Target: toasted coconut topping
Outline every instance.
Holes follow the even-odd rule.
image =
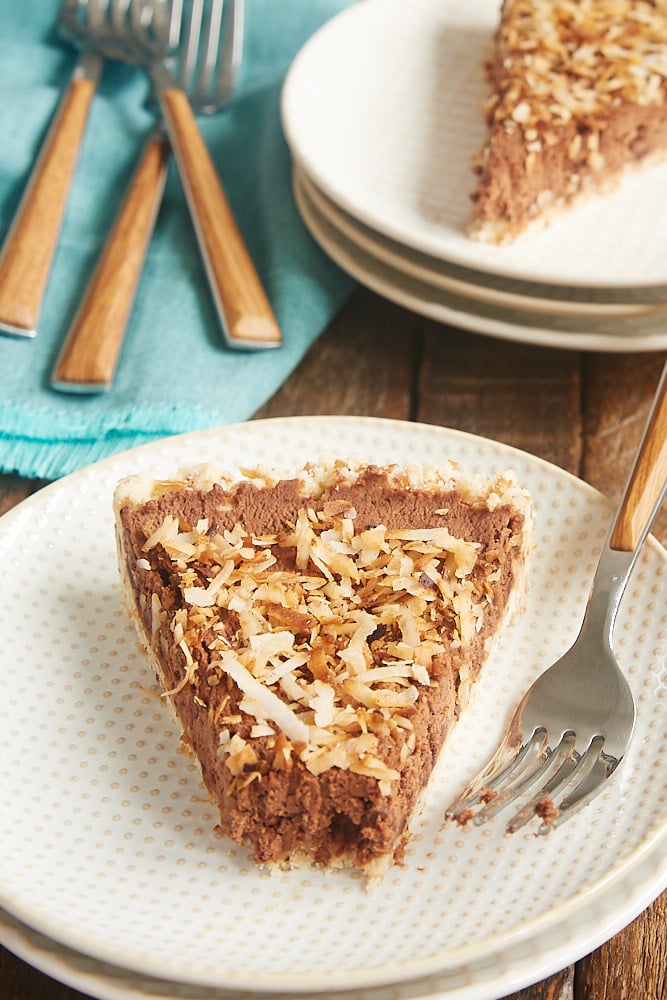
[[[575,118],[586,126],[588,148],[592,154],[597,151],[595,111],[624,102],[644,105],[665,103],[667,99],[667,2],[663,0],[505,0],[502,22],[497,41],[498,59],[503,69],[503,89],[491,97],[487,110],[490,119],[507,121],[507,128],[522,127],[528,140],[539,144],[551,122],[560,124]]]
[[[453,537],[444,526],[447,509],[435,511],[444,523],[421,528],[356,527],[357,513],[346,500],[316,499],[333,486],[352,486],[369,468],[366,464],[325,460],[305,467],[298,475],[298,488],[304,500],[293,524],[277,534],[253,535],[240,523],[225,531],[203,519],[193,526],[167,515],[146,542],[133,570],[138,574],[152,572],[153,550],[159,546],[171,561],[179,587],[175,611],[167,612],[154,594],[150,611],[154,634],[168,623],[183,671],[178,684],[164,695],[172,697],[190,690],[197,705],[208,712],[219,731],[219,752],[229,770],[243,782],[260,780],[268,759],[275,770],[290,770],[298,759],[314,776],[335,767],[375,778],[386,795],[415,746],[412,717],[420,694],[441,673],[446,656],[471,640],[481,628],[496,574],[489,570],[495,554],[485,553],[485,574],[476,573],[478,544]],[[380,468],[389,489],[456,491],[466,500],[490,509],[506,502],[529,516],[530,499],[510,472],[490,480],[483,476],[463,477],[452,462],[441,466],[393,466]],[[121,485],[118,501],[139,503],[175,490],[208,490],[216,484],[229,491],[229,511],[239,482],[207,467],[188,472],[179,480],[161,482],[133,476]],[[273,488],[283,476],[256,468],[243,473],[258,489]],[[461,667],[458,699],[464,705],[473,679]],[[215,706],[207,707],[208,692],[218,691]]]
[[[292,530],[279,534],[251,538],[239,524],[232,531],[210,533],[207,520],[186,531],[169,515],[143,546],[146,552],[160,544],[177,567],[183,603],[171,621],[172,638],[184,656],[185,674],[170,696],[193,684],[199,667],[192,653],[205,628],[210,659],[207,680],[215,686],[227,674],[243,693],[238,708],[253,720],[247,740],[222,729],[221,752],[233,773],[246,773],[255,760],[253,740],[281,733],[286,738],[273,766],[284,767],[294,753],[314,775],[334,766],[377,778],[386,792],[399,773],[382,761],[379,750],[380,736],[396,729],[411,730],[409,717],[421,687],[427,687],[445,643],[456,646],[467,640],[481,625],[486,597],[477,592],[470,575],[475,565],[477,544],[453,538],[445,528],[388,530],[381,526],[356,532],[354,511],[301,509]],[[137,561],[137,570],[144,568],[144,557]]]
[[[667,102],[667,0],[504,0],[492,60],[487,68],[492,90],[484,109],[490,137],[472,165],[479,179],[471,198],[476,205],[469,232],[475,239],[495,243],[508,242],[537,219],[545,222],[573,200],[593,191],[613,191],[624,175],[641,163],[659,162],[665,158],[664,142],[647,137],[647,108],[662,116]],[[512,183],[502,181],[502,164],[510,158],[505,147],[512,148]],[[631,129],[628,109],[643,109],[637,128]],[[551,171],[550,164],[561,160],[564,177]]]

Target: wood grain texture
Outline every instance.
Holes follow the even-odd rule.
[[[36,329],[63,218],[70,185],[74,172],[90,106],[96,87],[91,79],[74,76],[63,98],[36,163],[5,242],[0,260],[0,323],[28,332]]]
[[[62,348],[52,376],[53,387],[69,390],[106,391],[112,383],[165,184],[169,150],[167,141],[151,139],[146,145]]]
[[[620,505],[610,541],[611,548],[623,551],[633,551],[638,545],[659,500],[667,477],[667,388],[663,372],[657,392],[637,454],[632,473]]]
[[[614,355],[596,354],[586,355],[584,362],[584,390],[582,402],[584,452],[581,474],[585,480],[615,501],[619,499],[641,437],[641,433],[649,413],[667,355],[662,351],[654,354]],[[663,510],[653,526],[653,533],[665,543],[667,539],[667,511]]]
[[[311,348],[295,371],[272,398],[254,414],[259,418],[314,414],[365,415],[409,420],[413,384],[418,354],[419,320],[412,314],[359,288],[348,304]]]
[[[462,336],[460,332],[428,321],[425,326],[423,358],[418,386],[417,419],[452,427],[495,439],[530,452],[575,474],[579,474],[581,455],[581,427],[579,355],[573,352],[557,351],[471,335]]]
[[[550,977],[511,995],[505,1000],[576,1000],[574,992],[574,967],[569,967]]]
[[[577,965],[575,980],[575,1000],[657,1000],[667,1000],[667,893],[663,893],[652,905],[623,930]]]
[[[4,1000],[89,1000],[89,995],[57,982],[16,957],[4,948],[0,948],[0,997]]]
[[[43,485],[42,481],[25,479],[15,474],[0,474],[0,515],[11,509],[38,489]]]
[[[280,346],[282,335],[226,196],[214,165],[198,128],[187,97],[181,90],[167,89],[160,93],[161,104],[216,304],[223,318],[223,327],[228,345],[247,348],[263,348]]]

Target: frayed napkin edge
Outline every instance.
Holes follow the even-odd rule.
[[[0,435],[0,471],[7,473],[17,473],[29,479],[55,480],[116,454],[175,435],[175,431],[150,434],[138,432],[126,435],[111,435],[101,439],[65,440],[40,441]]]

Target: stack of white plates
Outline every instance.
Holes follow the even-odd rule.
[[[467,235],[474,178],[472,164],[484,141],[483,107],[487,93],[482,67],[499,14],[499,0],[365,0],[329,21],[300,51],[285,82],[282,107],[284,131],[293,157],[295,194],[300,212],[313,237],[342,268],[375,291],[426,316],[467,329],[509,339],[575,349],[615,351],[663,350],[667,345],[667,163],[629,175],[614,193],[585,201],[544,228],[523,234],[514,244],[500,247],[476,242]]]

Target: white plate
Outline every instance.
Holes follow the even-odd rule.
[[[588,199],[540,231],[526,233],[512,245],[500,247],[475,242],[466,235],[474,177],[471,161],[482,147],[485,129],[482,110],[488,92],[482,68],[499,15],[500,0],[364,0],[335,17],[315,34],[296,57],[286,80],[283,96],[283,127],[294,158],[329,197],[360,221],[401,243],[435,257],[483,271],[545,283],[601,287],[667,285],[667,210],[663,195],[667,185],[667,163],[636,172],[612,195]]]
[[[336,1000],[398,1000],[461,1000],[497,1000],[538,981],[570,965],[609,939],[643,910],[656,897],[656,886],[667,887],[667,843],[664,837],[641,863],[594,900],[584,904],[568,918],[541,934],[462,966],[401,984],[400,991],[393,985],[336,993]],[[0,909],[0,941],[22,959],[53,978],[100,1000],[249,1000],[248,993],[191,985],[150,977],[98,961],[66,947],[22,924]],[[330,1000],[331,993],[302,994],[303,1000]],[[252,1000],[276,1000],[276,995],[252,992]]]
[[[628,352],[667,350],[667,316],[652,313],[636,316],[567,316],[507,308],[469,298],[414,277],[362,248],[333,223],[333,218],[322,213],[301,182],[303,172],[297,171],[294,176],[294,194],[302,219],[318,244],[342,269],[379,294],[417,313],[462,329],[499,338],[551,347],[587,351]]]
[[[568,920],[608,891],[663,844],[667,829],[664,645],[667,553],[651,539],[641,555],[617,621],[615,646],[639,705],[636,736],[620,772],[591,806],[547,839],[524,834],[507,842],[500,825],[464,830],[442,825],[443,806],[491,754],[524,687],[574,639],[611,507],[596,491],[545,462],[491,441],[436,427],[365,418],[321,417],[261,421],[173,438],[111,458],[51,485],[4,516],[0,524],[2,663],[0,708],[2,743],[0,902],[10,914],[52,939],[102,961],[164,979],[231,989],[301,992],[378,986],[450,970],[522,944]],[[179,741],[164,707],[151,691],[153,678],[119,602],[110,497],[118,477],[141,470],[164,478],[185,463],[210,462],[231,469],[258,463],[286,471],[325,452],[382,462],[454,458],[470,473],[511,465],[535,496],[537,520],[528,607],[522,623],[507,633],[476,692],[475,702],[445,748],[403,867],[390,871],[382,886],[368,894],[362,879],[313,871],[270,875],[255,870],[246,851],[214,836],[215,813],[204,799],[195,768],[179,751]],[[624,911],[623,893],[604,917],[611,923]]]
[[[660,316],[667,319],[667,289],[633,289],[622,292],[522,282],[457,266],[411,249],[369,228],[343,210],[326,196],[301,168],[295,165],[294,174],[300,188],[318,214],[350,242],[372,257],[394,269],[433,287],[493,306],[556,316],[573,316],[579,318],[598,317],[602,319],[631,316]]]

